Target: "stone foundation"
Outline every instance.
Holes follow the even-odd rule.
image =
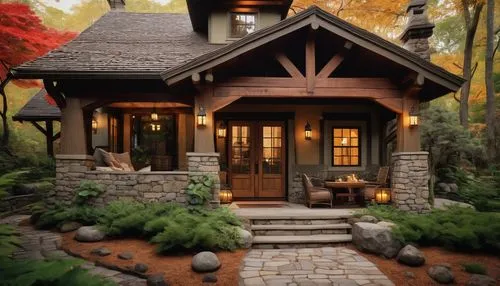
[[[428,160],[428,152],[401,152],[392,154],[393,165],[392,170],[392,189],[393,195],[392,199],[395,206],[402,210],[420,213],[430,212],[429,195],[429,188],[428,183],[429,179]]]
[[[219,157],[220,157],[219,153],[201,153],[187,152],[189,178],[195,179],[205,175],[211,176],[214,180],[214,184],[212,190],[212,200],[210,203],[211,205],[216,207],[220,205],[220,200],[219,196],[220,190],[220,185],[219,170],[220,172]]]

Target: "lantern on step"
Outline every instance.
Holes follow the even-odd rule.
[[[233,201],[232,200],[233,195],[230,189],[221,189],[219,195],[220,203],[225,204],[229,204]]]
[[[419,125],[419,115],[417,111],[415,106],[413,106],[409,114],[409,126],[411,127],[415,127]]]
[[[312,138],[312,130],[311,126],[309,122],[307,122],[305,126],[305,140],[311,140]]]
[[[201,106],[200,105],[199,110],[197,117],[197,123],[198,127],[205,127],[206,125],[206,113],[205,109]]]
[[[390,202],[391,198],[391,189],[389,188],[379,188],[375,189],[375,199],[376,203],[381,204],[386,204]]]
[[[227,130],[226,123],[225,125],[224,121],[221,121],[217,129],[217,134],[218,138],[225,138],[226,136]]]

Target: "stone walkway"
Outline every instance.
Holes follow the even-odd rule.
[[[74,258],[62,250],[60,248],[62,237],[57,233],[51,232],[49,231],[37,230],[30,226],[19,226],[19,223],[24,220],[30,217],[26,215],[16,215],[0,220],[0,223],[5,224],[9,224],[17,226],[17,229],[21,235],[21,246],[23,246],[13,253],[13,259],[34,259],[41,260],[47,258]],[[119,284],[125,286],[146,286],[146,280],[130,275],[124,274],[118,271],[112,270],[102,267],[96,266],[91,262],[87,262],[81,267],[88,270],[90,274],[102,276]]]
[[[394,285],[375,265],[352,250],[342,247],[326,247],[322,248],[281,249],[271,250],[250,250],[245,257],[241,267],[240,276],[240,285],[244,286],[261,285],[274,286],[285,285],[289,286],[314,285],[356,286],[359,285]]]

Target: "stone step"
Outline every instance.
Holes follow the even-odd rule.
[[[318,234],[316,235],[303,235],[281,236],[254,236],[252,248],[266,249],[287,248],[317,247],[332,246],[338,246],[346,244],[352,241],[352,234]]]
[[[303,218],[287,218],[289,219],[283,218],[277,219],[273,218],[261,219],[250,219],[252,225],[325,225],[338,224],[347,223],[348,218],[334,217],[336,218],[330,218],[313,219]]]
[[[352,228],[350,224],[346,223],[340,223],[336,224],[318,224],[304,225],[300,224],[272,225],[252,225],[251,228],[254,235],[261,236],[282,236],[305,235],[328,234],[348,234]]]

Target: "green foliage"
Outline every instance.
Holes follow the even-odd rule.
[[[492,167],[488,174],[489,176],[476,177],[471,173],[467,173],[462,170],[457,170],[454,175],[454,179],[457,183],[459,187],[459,195],[461,199],[473,205],[479,211],[493,211],[500,212],[500,171]]]
[[[98,208],[94,208],[89,206],[57,206],[53,209],[49,209],[44,211],[36,222],[36,228],[46,229],[54,227],[59,226],[65,222],[73,221],[82,223],[84,225],[92,225],[96,223],[102,215],[102,209]]]
[[[487,275],[487,271],[486,267],[482,264],[478,263],[465,263],[463,264],[462,264],[464,271],[465,271],[472,274],[476,274]]]
[[[187,189],[186,193],[188,197],[188,201],[190,205],[204,205],[212,198],[211,191],[214,181],[210,176],[205,175],[201,177],[196,179],[191,179]]]
[[[93,181],[92,181],[85,180],[81,181],[79,186],[75,190],[77,194],[76,199],[77,204],[85,204],[91,199],[96,198],[103,193],[104,190],[102,186]]]
[[[13,226],[5,224],[0,224],[0,257],[5,257],[10,255],[15,249],[19,247],[19,245],[20,241],[18,237],[19,235]]]
[[[17,179],[19,178],[28,171],[24,170],[20,170],[22,171],[16,171],[4,174],[5,175],[0,176],[0,198],[7,196],[11,188],[17,183]]]
[[[398,210],[390,206],[371,206],[366,209],[357,213],[357,215],[368,214],[372,215],[380,219],[392,221],[398,225],[393,230],[393,234],[396,238],[404,243],[415,243],[420,245],[441,246],[462,251],[480,250],[500,253],[500,222],[500,213],[486,213],[478,212],[470,208],[452,207],[446,210],[433,210],[430,214],[422,215],[412,214]]]

